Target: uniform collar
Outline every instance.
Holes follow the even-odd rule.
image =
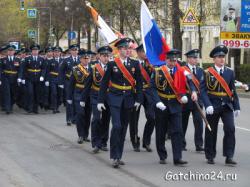
[[[223,67],[225,66],[219,67],[215,65],[214,66],[216,70],[216,71],[220,73],[221,68],[222,70],[223,73],[225,68]]]
[[[192,70],[194,67],[196,70],[196,66],[194,65],[192,65],[188,63],[189,64],[187,64],[190,70]]]

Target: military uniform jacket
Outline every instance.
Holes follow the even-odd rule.
[[[206,70],[205,73],[205,84],[202,86],[201,91],[201,96],[203,101],[206,108],[209,106],[213,106],[215,110],[219,108],[224,105],[228,106],[231,110],[240,110],[240,108],[238,96],[236,91],[234,81],[235,83],[234,73],[231,69],[225,66],[224,69],[222,76],[228,85],[233,94],[232,98],[226,95],[225,97],[225,91],[220,84],[212,74]]]
[[[54,59],[47,60],[46,76],[46,81],[52,82],[54,83],[58,83],[59,71],[59,67],[60,65],[63,61],[63,59],[59,58],[59,61],[56,60],[58,59],[52,58]]]
[[[156,67],[154,72],[152,73],[151,80],[151,92],[153,100],[154,103],[163,102],[168,108],[170,112],[171,113],[175,113],[182,112],[182,105],[175,97],[174,99],[175,95],[174,92],[170,86],[163,72],[160,67]],[[192,82],[188,78],[187,81],[190,87],[191,91],[196,91],[196,90]],[[180,97],[184,96],[186,94],[180,94]],[[174,98],[169,98],[172,97]]]
[[[64,84],[65,79],[66,80],[69,80],[70,79],[70,75],[74,66],[78,65],[80,63],[79,58],[78,56],[77,59],[79,59],[75,62],[72,56],[69,57],[64,59],[62,63],[60,64],[59,69],[59,84]]]
[[[92,104],[97,104],[98,102],[98,95],[100,90],[101,82],[103,77],[99,71],[97,70],[96,65],[98,64],[102,67],[100,62],[96,61],[96,62],[91,64],[90,73],[90,74],[86,80],[85,84],[85,88],[83,92],[82,93],[82,101],[86,102],[87,98],[90,96],[91,105]],[[105,72],[104,68],[103,71]]]
[[[142,78],[142,82],[143,94],[142,101],[143,103],[146,102],[150,104],[154,102],[153,101],[150,89],[150,83],[147,82],[144,77],[142,72],[141,70]],[[151,76],[153,72],[153,67],[149,66],[151,65],[145,62],[147,61],[142,61],[144,62],[140,62],[140,64],[146,71],[149,77],[151,77]]]
[[[199,82],[200,83],[199,88],[201,90],[202,85],[206,84],[205,83],[204,74],[204,70],[201,68],[197,66],[196,67],[196,74],[194,75],[197,79]],[[188,103],[184,105],[183,104],[183,108],[184,112],[186,110],[190,110],[194,109],[195,103],[191,100],[191,96],[192,95],[188,94]],[[203,104],[200,93],[197,92],[198,98],[198,102],[201,107],[203,106]],[[191,70],[190,70],[191,72],[193,71]],[[189,69],[188,65],[187,66]]]
[[[73,100],[78,101],[76,102],[82,101],[82,92],[86,89],[85,87],[86,83],[86,79],[88,78],[90,74],[89,73],[90,67],[88,67],[88,70],[84,68],[80,63],[79,65],[75,66],[72,68],[72,72],[70,77],[68,90],[67,95],[67,100]]]
[[[26,60],[21,64],[20,73],[20,74],[19,78],[23,79],[27,80],[26,79],[32,82],[38,82],[41,76],[45,78],[46,72],[46,63],[45,63],[43,58],[39,56],[37,57],[37,61],[34,61],[33,57],[31,56],[28,57],[24,59]]]
[[[135,88],[129,88],[131,85],[127,79],[125,78],[123,74],[114,61],[110,61],[107,65],[107,69],[102,80],[99,94],[98,99],[98,103],[104,103],[105,99],[107,99],[108,104],[111,106],[121,107],[123,102],[125,108],[130,108],[134,106],[135,101],[141,103],[142,103],[142,79],[139,66],[138,61],[127,58],[127,60],[124,66],[125,66],[127,70],[128,70],[135,80],[136,82]],[[117,86],[121,88],[120,89],[114,86],[110,86],[110,82],[115,85],[119,85]],[[122,89],[122,86],[126,87],[126,89]],[[109,88],[109,92],[107,93],[108,88]]]
[[[21,63],[20,59],[14,56],[13,61],[10,61],[8,57],[2,58],[0,64],[0,79],[1,81],[1,76],[3,76],[3,78],[8,79],[9,82],[12,83],[16,82],[17,81],[18,73],[19,75],[20,61]]]

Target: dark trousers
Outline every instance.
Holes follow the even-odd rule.
[[[104,145],[106,148],[108,139],[109,133],[109,129],[110,115],[110,111],[108,106],[106,105],[105,104],[106,110],[99,112],[97,108],[97,104],[92,104],[93,118],[92,117],[91,128],[91,140],[93,149],[95,147],[102,148]]]
[[[135,107],[133,107],[131,117],[129,124],[130,138],[130,139],[132,143],[133,147],[139,147],[140,145],[140,137],[138,135],[138,124],[140,113],[140,107],[137,111]]]
[[[151,141],[151,137],[153,133],[155,126],[155,117],[154,106],[152,104],[146,103],[144,104],[143,104],[145,112],[146,120],[147,120],[144,128],[143,137],[143,146],[148,145],[150,145]]]
[[[72,104],[68,104],[66,101],[66,121],[72,123],[70,122],[74,121],[74,105]],[[64,86],[65,91],[65,95],[69,95],[68,94],[67,92],[70,90],[68,90],[69,84],[69,80],[65,80],[65,88]]]
[[[4,107],[6,112],[11,112],[13,108],[13,105],[16,101],[18,93],[18,87],[17,83],[13,83],[9,82],[9,80],[8,79],[4,79],[3,84],[3,88],[2,92],[3,90]]]
[[[182,158],[182,131],[181,120],[182,116],[181,112],[172,114],[167,110],[163,111],[159,110],[161,109],[156,109],[155,113],[156,115],[156,146],[158,154],[160,159],[163,160],[167,158],[167,152],[165,146],[165,136],[168,129],[168,133],[170,133],[172,146],[173,157],[174,161]],[[169,128],[169,129],[166,128],[170,127]]]
[[[122,157],[123,151],[127,128],[130,118],[132,110],[132,108],[126,108],[122,105],[123,106],[119,107],[110,106],[110,110],[112,122],[111,136],[110,139],[110,158],[113,159],[121,159]]]
[[[28,111],[30,112],[34,111],[32,112],[37,112],[38,110],[38,106],[40,99],[40,90],[41,92],[40,86],[40,82],[37,82],[27,81],[27,95],[28,107]]]
[[[86,122],[84,127],[86,134],[87,135],[83,137],[86,138],[89,136],[89,130],[91,121],[91,117],[92,109],[90,102],[90,98],[88,98],[85,104],[85,112],[84,110],[85,114],[84,113],[85,117],[85,122]]]
[[[191,110],[186,110],[182,112],[182,119],[183,137],[183,145],[184,149],[186,146],[186,142],[185,137],[188,125],[189,119],[190,114],[192,113],[193,118],[194,130],[194,139],[195,145],[196,147],[200,147],[203,146],[203,121],[201,116],[196,106]]]
[[[50,101],[51,109],[55,111],[59,109],[58,108],[60,103],[60,91],[61,89],[59,88],[57,83],[51,82],[50,85]]]
[[[221,108],[212,115],[207,115],[207,119],[209,124],[210,124],[212,131],[210,132],[206,127],[205,132],[205,155],[207,159],[212,159],[216,157],[216,150],[217,134],[219,119],[221,118],[224,125],[223,128],[224,132],[223,145],[223,156],[230,158],[234,157],[235,145],[235,132],[234,115],[233,111],[226,106],[221,106]]]

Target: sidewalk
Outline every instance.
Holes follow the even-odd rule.
[[[250,98],[250,92],[245,92],[245,91],[241,89],[237,89],[237,93],[240,98]]]

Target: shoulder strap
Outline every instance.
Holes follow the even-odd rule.
[[[173,79],[172,78],[168,71],[168,69],[166,65],[162,65],[164,66],[161,66],[161,70],[162,70],[164,75],[170,86],[176,96],[178,101],[181,103],[181,100],[176,88],[175,88]]]
[[[131,85],[133,88],[135,85],[135,80],[128,70],[127,69],[123,64],[120,59],[121,58],[115,58],[114,61],[124,76],[128,81]]]
[[[209,67],[211,68],[208,68],[208,72],[209,72],[216,78],[223,88],[230,98],[231,97],[233,96],[233,94],[224,78],[218,74],[218,73],[213,67]]]
[[[150,78],[147,72],[141,64],[139,64],[141,72],[141,73],[143,77],[147,83],[148,85],[150,82]]]
[[[200,82],[199,81],[190,70],[187,66],[183,66],[182,68],[190,73],[192,77],[192,80],[199,93],[200,93]]]

